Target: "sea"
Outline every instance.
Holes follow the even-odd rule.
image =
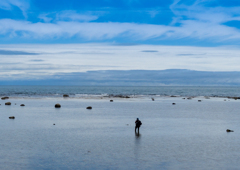
[[[89,97],[100,96],[104,97],[105,96],[129,96],[133,97],[144,96],[170,96],[174,95],[179,96],[198,96],[221,97],[225,97],[227,96],[236,97],[240,96],[240,87],[222,86],[156,86],[140,86],[136,87],[132,86],[127,87],[127,86],[122,87],[112,86],[0,86],[0,96],[25,97],[62,97],[63,94],[67,94],[71,97],[79,98],[89,96]]]
[[[0,86],[0,97],[9,96],[7,100],[0,100],[0,170],[7,170],[11,169],[18,170],[47,170],[52,169],[61,170],[72,169],[107,170],[144,169],[179,170],[216,170],[223,169],[234,170],[240,168],[240,103],[240,87],[196,87],[191,86],[135,87],[104,87],[50,86]],[[138,117],[142,123],[139,133],[135,133],[135,121]],[[61,108],[54,108],[57,103],[61,104]],[[11,105],[4,104],[11,101]],[[16,119],[9,119],[12,115]],[[226,132],[227,128],[233,132]],[[67,93],[69,97],[62,96]],[[86,109],[90,105],[92,109]]]

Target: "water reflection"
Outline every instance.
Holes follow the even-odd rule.
[[[138,161],[141,151],[141,134],[136,132],[135,133],[135,138],[134,153],[136,161]]]
[[[135,139],[140,140],[141,134],[139,132],[135,132]]]

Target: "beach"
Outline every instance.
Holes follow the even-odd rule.
[[[1,107],[0,122],[1,126],[0,133],[1,138],[0,143],[0,169],[238,169],[239,165],[240,149],[239,124],[240,120],[239,111],[239,100],[217,97],[211,97],[207,99],[204,97],[197,97],[190,99],[182,97],[155,97],[153,102],[149,96],[147,97],[129,98],[120,98],[114,97],[98,98],[43,98],[13,97],[7,100],[0,100]],[[140,134],[136,135],[134,131],[136,117],[139,118],[143,123],[140,129]],[[3,104],[8,101],[12,103],[10,107]],[[61,104],[61,108],[54,108],[56,103]],[[225,129],[232,129],[234,132],[227,133]],[[91,110],[86,109],[87,106],[92,106]],[[15,119],[9,119],[9,116],[15,116]],[[19,104],[25,104],[22,108]],[[109,101],[111,98],[113,102]]]

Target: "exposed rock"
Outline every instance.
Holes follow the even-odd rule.
[[[151,97],[152,101],[156,100],[153,98],[152,98]]]
[[[9,97],[3,97],[0,99],[4,100],[9,99]]]
[[[181,98],[184,99],[186,98]]]
[[[172,105],[176,105],[176,103],[172,103]]]
[[[186,99],[190,99],[189,100],[193,98],[189,97]]]
[[[19,105],[22,106],[26,106],[23,104]]]
[[[14,116],[10,116],[9,119],[15,119],[15,117]]]
[[[198,100],[198,102],[201,102],[201,100]]]
[[[89,106],[85,109],[93,109],[91,108],[93,107]]]
[[[240,99],[240,97],[227,97],[230,99],[236,99],[234,100]]]
[[[67,94],[63,94],[63,97],[69,97],[69,95]]]
[[[11,102],[6,102],[5,105],[11,105]]]
[[[53,125],[55,125],[54,123]]]
[[[227,129],[226,132],[235,132],[233,130]]]
[[[169,97],[178,97],[173,95],[172,95]]]
[[[110,102],[113,102],[113,100],[110,100]]]
[[[129,96],[121,95],[111,95],[107,96],[103,96],[106,97],[113,97],[126,98],[131,98]]]
[[[61,106],[58,102],[56,105],[55,103],[55,108],[60,108]]]

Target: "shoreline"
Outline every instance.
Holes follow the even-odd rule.
[[[153,101],[151,102],[162,100],[181,100],[185,101],[198,100],[204,101],[208,100],[212,100],[231,101],[235,101],[240,100],[239,97],[213,96],[215,97],[207,96],[173,96],[160,96],[138,95],[126,97],[105,96],[104,96],[88,95],[89,96],[75,97],[71,97],[73,96],[68,97],[52,96],[9,96],[8,99],[1,99],[0,101],[5,102],[6,100],[6,102],[12,99],[13,100],[24,99],[29,100],[27,99],[36,100],[42,100],[40,99],[47,100],[98,100],[102,101],[107,100],[127,101],[137,101],[135,100],[144,101]],[[1,96],[0,98],[7,97],[5,96]]]

